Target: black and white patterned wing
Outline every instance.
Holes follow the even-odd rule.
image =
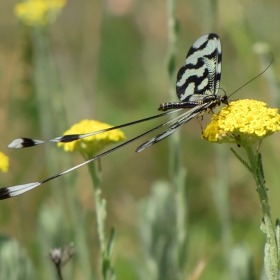
[[[176,89],[177,95],[181,102],[186,101],[198,101],[203,99],[203,95],[216,95],[218,91],[221,77],[221,62],[222,58],[220,38],[217,34],[211,33],[201,37],[193,44],[188,53],[186,59],[186,63],[179,71],[177,75],[177,80]]]

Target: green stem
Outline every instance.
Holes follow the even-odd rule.
[[[279,279],[278,268],[278,260],[276,239],[275,232],[270,212],[270,208],[268,199],[267,190],[265,183],[263,172],[261,156],[258,152],[255,154],[251,146],[247,147],[244,147],[248,157],[252,172],[254,178],[257,186],[257,190],[261,204],[263,215],[263,222],[261,226],[262,231],[266,234],[267,240],[265,246],[265,254],[264,259],[266,272],[269,280],[274,280]]]
[[[176,250],[176,261],[175,266],[178,273],[178,279],[184,279],[185,275],[187,255],[187,231],[188,227],[187,222],[187,204],[185,183],[186,179],[186,170],[180,166],[181,159],[180,140],[179,131],[170,137],[169,144],[169,166],[170,174],[174,187],[174,193],[176,201]],[[177,42],[178,28],[178,22],[176,16],[176,0],[167,0],[167,15],[168,37],[168,54],[167,58],[168,60],[169,92],[170,100],[176,96],[174,88],[176,76],[175,58]]]
[[[170,101],[176,96],[174,88],[176,75],[175,60],[176,49],[177,39],[177,30],[176,7],[176,0],[167,0],[167,16],[168,38],[168,47],[167,64],[169,80],[169,95]],[[170,174],[171,178],[177,178],[177,176],[180,171],[180,136],[179,132],[178,132],[170,136],[169,145],[170,147],[169,152],[170,162],[169,160],[170,168]]]
[[[101,178],[101,172],[99,175],[98,173],[95,162],[92,163],[88,165],[88,166],[91,176],[93,183],[94,190],[95,206],[97,218],[97,227],[99,239],[101,250],[102,256],[106,250],[106,234],[105,225],[103,221],[106,217],[106,202],[101,196],[101,190],[100,186]]]
[[[100,159],[95,162],[88,164],[88,168],[91,175],[92,180],[94,189],[95,207],[96,210],[97,228],[99,240],[101,252],[102,264],[102,272],[104,280],[115,279],[115,275],[114,271],[111,267],[111,246],[114,238],[110,237],[110,242],[108,242],[106,234],[106,226],[105,228],[107,214],[106,209],[106,200],[102,198],[101,184],[101,180],[102,172],[101,163]],[[112,231],[112,235],[115,233]]]

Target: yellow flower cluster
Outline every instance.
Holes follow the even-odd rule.
[[[101,150],[108,145],[124,140],[125,140],[125,136],[123,132],[119,129],[114,130],[98,134],[91,136],[75,141],[68,143],[58,143],[58,146],[63,146],[65,151],[72,151],[76,150],[80,151],[83,155],[92,156]],[[81,122],[74,125],[68,130],[63,135],[76,134],[83,134],[95,131],[101,130],[112,127],[107,124],[92,120],[82,120]]]
[[[9,171],[8,170],[9,164],[9,159],[6,155],[1,152],[0,153],[0,171],[5,172]]]
[[[25,24],[30,25],[46,25],[46,24],[54,21],[56,17],[60,12],[62,8],[66,5],[66,0],[28,0],[23,2],[16,5],[14,9],[15,15],[25,23]]]
[[[267,104],[259,101],[245,99],[231,102],[229,106],[225,106],[218,114],[213,116],[210,124],[208,125],[203,133],[203,138],[211,142],[222,143],[236,143],[245,146],[250,146],[268,136],[280,130],[280,116],[278,113],[278,109],[267,108]]]

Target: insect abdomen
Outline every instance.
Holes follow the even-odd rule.
[[[191,102],[187,101],[185,102],[173,102],[161,103],[158,109],[160,111],[165,111],[171,109],[188,108],[192,108],[198,105],[202,104],[202,102],[200,101],[193,101]]]

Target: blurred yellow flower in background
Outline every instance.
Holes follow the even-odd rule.
[[[210,124],[206,128],[203,133],[203,138],[211,142],[222,143],[236,143],[245,146],[250,146],[268,136],[280,130],[280,116],[278,113],[278,109],[267,108],[267,104],[259,101],[245,99],[231,102],[229,106],[225,106],[218,114],[213,116]]]
[[[60,12],[63,7],[65,6],[66,2],[65,0],[29,0],[21,3],[16,4],[14,10],[15,15],[27,25],[45,25],[54,22],[57,16]]]
[[[1,152],[0,153],[0,171],[4,172],[5,174],[8,170],[9,164],[9,159],[6,155]]]
[[[67,143],[58,143],[58,147],[63,146],[65,151],[71,151],[77,150],[83,154],[83,155],[92,156],[101,150],[105,147],[109,145],[126,139],[124,134],[119,128],[114,130],[110,131],[91,136],[75,141]],[[83,120],[79,123],[75,124],[68,130],[63,135],[76,134],[83,134],[95,131],[101,130],[112,127],[107,124],[92,120]]]

